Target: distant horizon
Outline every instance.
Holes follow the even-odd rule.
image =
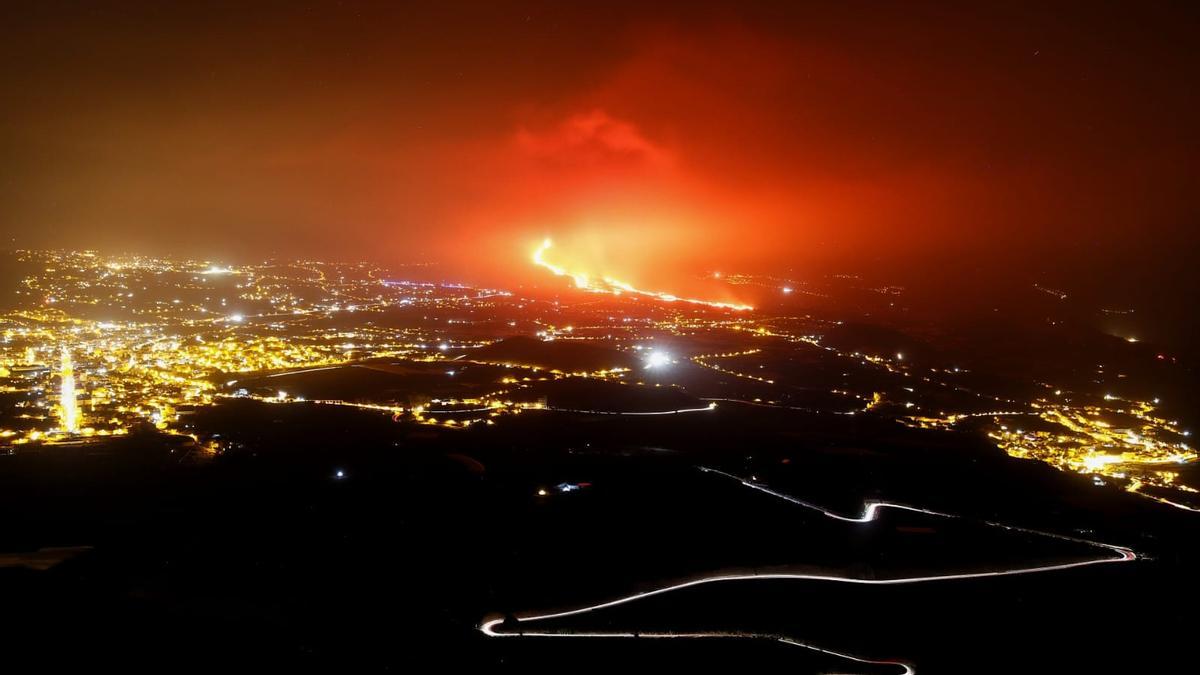
[[[1015,7],[1005,2],[955,7],[932,2],[865,8],[764,2],[568,4],[533,1],[460,5],[316,4],[299,13],[280,3],[228,6],[137,2],[92,4],[86,13],[53,2],[7,6],[0,14],[10,38],[0,43],[1,79],[15,95],[0,116],[0,142],[9,161],[0,174],[0,241],[19,248],[71,247],[244,260],[270,256],[438,262],[483,279],[536,283],[538,273],[523,263],[530,244],[548,235],[578,268],[651,288],[686,290],[692,276],[710,269],[880,272],[954,286],[971,277],[1072,279],[1093,276],[1114,288],[1150,285],[1184,305],[1195,300],[1198,284],[1170,276],[1189,269],[1199,246],[1200,140],[1195,126],[1198,15],[1174,5]]]

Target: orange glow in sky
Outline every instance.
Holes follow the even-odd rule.
[[[963,276],[1027,286],[1045,264],[1061,279],[1106,279],[1136,258],[1188,273],[1199,239],[1200,126],[1191,123],[1197,108],[1195,20],[1157,2],[1064,13],[1040,3],[957,3],[944,10],[883,3],[866,13],[852,3],[617,2],[603,4],[534,2],[519,12],[509,3],[322,3],[293,14],[240,2],[233,21],[221,11],[145,2],[67,22],[46,3],[25,3],[5,17],[0,62],[23,65],[4,73],[6,89],[26,93],[6,102],[0,134],[6,164],[0,184],[0,243],[10,249],[73,246],[118,252],[183,254],[246,263],[274,256],[437,264],[439,276],[506,288],[545,278],[546,268],[529,265],[530,243],[554,236],[553,261],[608,292],[653,289],[730,304],[767,302],[699,279],[708,269],[799,277],[852,273],[931,286],[970,303]],[[1112,284],[1116,290],[1146,287],[1141,276]]]

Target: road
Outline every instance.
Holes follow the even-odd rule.
[[[1109,555],[1085,560],[1057,564],[1007,568],[988,571],[866,579],[857,577],[827,574],[772,573],[766,574],[727,574],[717,573],[636,593],[593,605],[552,613],[514,617],[517,624],[516,630],[497,630],[505,618],[492,618],[481,624],[479,630],[490,637],[653,638],[722,638],[767,639],[824,653],[860,663],[895,666],[902,669],[903,675],[911,675],[916,672],[911,665],[897,660],[875,660],[825,649],[788,636],[731,632],[667,633],[536,631],[523,629],[523,625],[581,615],[688,588],[717,583],[745,581],[784,580],[872,585],[895,585],[938,582],[1052,572],[1102,564],[1131,562],[1139,558],[1134,551],[1126,547],[988,521],[978,521],[987,526],[1048,537],[1087,545],[1106,551]],[[771,489],[760,483],[709,467],[697,467],[703,472],[736,481],[741,485],[820,513],[827,517],[846,522],[861,524],[877,520],[881,510],[887,508],[918,512],[938,517],[955,519],[959,516],[902,504],[879,501],[866,502],[858,515],[839,514],[797,498]]]

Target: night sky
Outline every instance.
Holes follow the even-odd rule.
[[[830,3],[837,6],[735,3],[244,3],[36,3],[7,3],[1,11],[0,216],[5,247],[62,247],[243,258],[276,254],[395,261],[431,258],[486,280],[528,280],[541,274],[527,262],[529,249],[546,234],[571,264],[671,289],[705,269],[872,272],[987,269],[989,274],[1171,286],[1168,274],[1189,270],[1198,232],[1197,13],[1188,3],[1011,7],[1012,3]]]

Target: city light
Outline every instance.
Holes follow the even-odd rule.
[[[60,411],[63,432],[74,434],[79,431],[79,415],[73,365],[70,350],[64,346],[61,351],[61,363],[60,376],[61,380]]]
[[[683,314],[677,309],[642,305],[640,312],[669,311],[659,319],[630,324],[636,314],[600,307],[586,323],[579,315],[552,322],[533,319],[541,339],[609,345],[616,334],[633,338],[617,348],[640,364],[634,371],[615,362],[592,370],[544,368],[507,359],[474,361],[473,351],[491,341],[446,333],[461,317],[505,302],[522,309],[528,301],[494,290],[469,291],[463,286],[386,281],[388,275],[366,267],[356,276],[315,261],[297,264],[307,282],[273,275],[269,265],[222,268],[243,281],[228,293],[185,294],[212,266],[185,260],[94,256],[65,252],[22,252],[23,260],[44,271],[25,278],[37,305],[4,315],[9,326],[0,345],[0,386],[28,395],[17,419],[0,430],[0,447],[88,440],[123,434],[146,422],[167,433],[189,434],[180,410],[212,405],[226,398],[248,398],[276,404],[338,405],[387,411],[393,418],[458,430],[479,422],[495,425],[497,416],[552,408],[543,402],[512,400],[513,391],[556,379],[585,378],[643,386],[631,374],[639,370],[657,375],[649,386],[670,386],[678,356],[637,335],[669,335],[686,343],[695,334],[751,341],[743,347],[690,353],[688,362],[721,375],[772,388],[749,395],[706,398],[694,405],[672,405],[660,410],[614,411],[591,405],[557,409],[578,414],[644,416],[711,413],[717,400],[755,406],[804,409],[786,402],[790,383],[780,382],[772,350],[786,343],[903,378],[918,373],[901,352],[840,351],[809,330],[789,330],[776,319]],[[1198,460],[1182,422],[1162,418],[1157,398],[1143,402],[1104,388],[1089,396],[1075,383],[1068,389],[1046,385],[1047,400],[1031,398],[1024,409],[1012,399],[989,397],[1001,405],[990,411],[929,411],[915,377],[890,396],[880,391],[833,387],[830,394],[855,401],[855,408],[837,413],[903,414],[898,420],[909,426],[950,430],[966,419],[993,418],[980,431],[1013,457],[1037,459],[1064,470],[1101,476],[1129,492],[1175,505],[1195,500],[1189,474],[1177,467]],[[446,365],[435,372],[458,381],[472,362],[504,367],[493,394],[462,397],[452,404],[402,406],[387,402],[325,400],[288,386],[263,386],[272,379],[334,369],[378,358],[403,358]],[[454,312],[434,329],[375,326],[374,315],[399,305]],[[351,297],[366,320],[351,329],[321,325]],[[129,319],[85,319],[70,313],[98,305],[119,308]],[[728,283],[795,288],[774,277],[722,274]],[[1015,416],[1039,416],[1041,426],[1019,424]],[[959,385],[925,376],[925,380],[953,390]],[[60,357],[57,369],[43,364],[49,353]],[[250,310],[230,314],[221,309],[234,303]],[[58,299],[52,309],[41,302],[48,295]],[[955,365],[947,374],[972,371]]]
[[[644,359],[644,367],[648,369],[653,369],[666,367],[672,363],[672,358],[670,354],[666,352],[656,350],[648,353]]]

